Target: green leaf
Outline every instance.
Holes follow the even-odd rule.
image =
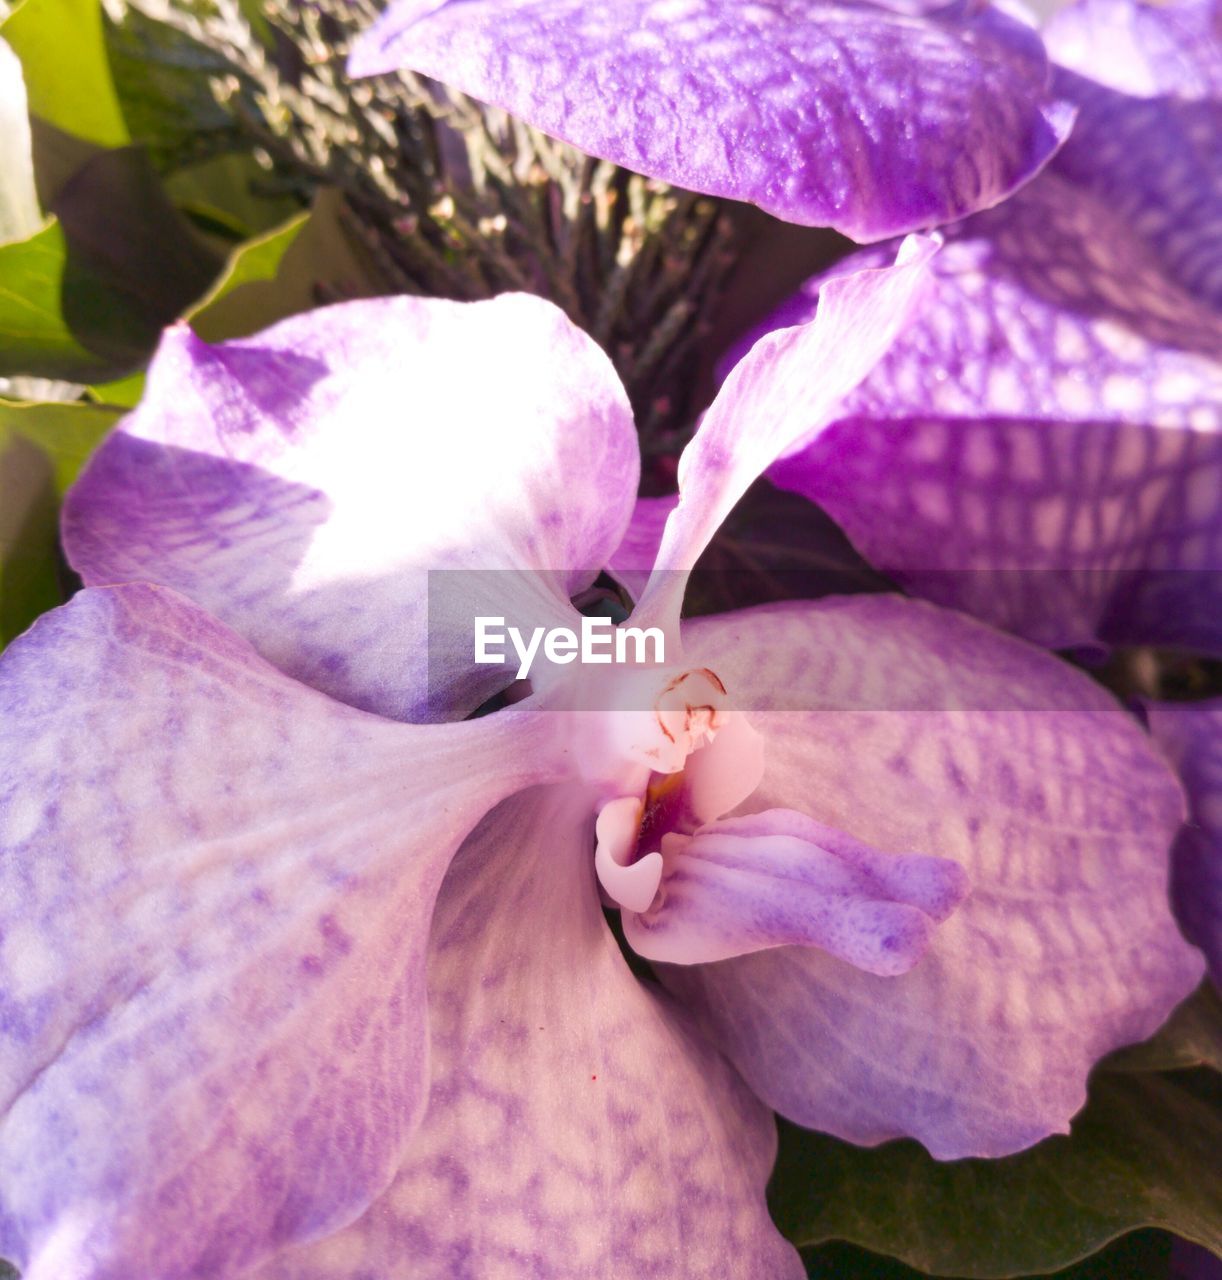
[[[1222,1252],[1222,1182],[1216,1175],[1218,1150],[1222,1148],[1222,1078],[1210,1070],[1163,1073],[1098,1072],[1092,1080],[1090,1102],[1074,1121],[1072,1135],[1051,1137],[1027,1152],[1003,1159],[936,1162],[916,1142],[902,1141],[867,1150],[782,1123],[780,1152],[769,1195],[778,1226],[800,1246],[839,1238],[890,1255],[933,1274],[991,1278],[1054,1270],[1083,1258],[1124,1233],[1146,1226],[1158,1226]]]
[[[0,644],[5,644],[26,628],[39,614],[63,601],[58,543],[58,502],[97,443],[119,416],[116,411],[86,404],[45,403],[25,405],[0,400]]]
[[[99,0],[25,0],[3,24],[3,34],[22,61],[32,113],[75,137],[108,147],[125,145],[130,139],[113,82],[104,40],[102,13]]]
[[[81,345],[64,318],[62,301],[68,260],[68,245],[59,222],[54,220],[29,239],[0,247],[0,374],[29,374],[79,381],[106,374],[107,362]]]
[[[198,43],[167,23],[157,21],[127,4],[120,22],[105,22],[103,30],[104,45],[120,109],[132,140],[148,147],[160,172],[237,144],[237,131],[233,120],[215,99],[209,85],[212,78],[229,70],[223,54]]]
[[[65,186],[56,201],[57,220],[26,241],[0,247],[0,376],[30,374],[85,383],[98,382],[124,375],[143,363],[162,329],[210,287],[220,262],[199,242],[166,197],[145,153],[133,147],[96,153]]]
[[[1222,998],[1207,978],[1194,994],[1181,1004],[1161,1030],[1147,1042],[1117,1051],[1101,1064],[1109,1070],[1128,1071],[1154,1071],[1184,1069],[1203,1065],[1222,1071]]]
[[[298,215],[278,228],[240,247],[233,253],[212,292],[185,315],[200,336],[211,342],[249,335],[287,317],[339,299],[371,296],[379,291],[377,276],[343,227],[339,192],[324,188],[307,216]]]
[[[302,202],[276,185],[273,175],[250,154],[230,153],[178,169],[164,178],[166,191],[175,204],[197,224],[226,236],[230,242],[265,235],[302,211]]]
[[[130,409],[137,405],[143,394],[147,377],[143,371],[111,382],[95,384],[87,388],[88,393],[94,402],[101,405]]]
[[[279,227],[246,242],[233,251],[211,291],[184,315],[204,340],[217,341],[255,330],[292,312],[282,311],[277,299],[283,297],[284,291],[276,292],[274,284],[286,253],[296,240],[309,220],[310,214],[300,213]]]

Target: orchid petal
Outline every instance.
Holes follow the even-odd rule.
[[[1151,732],[1173,762],[1189,795],[1190,816],[1175,847],[1172,894],[1176,912],[1189,937],[1204,951],[1214,983],[1222,988],[1222,698],[1200,703],[1146,703]]]
[[[0,244],[24,239],[38,231],[43,223],[35,187],[27,97],[21,63],[9,45],[0,38]]]
[[[1058,659],[956,614],[890,595],[773,606],[686,624],[684,639],[691,657],[714,666],[768,743],[765,777],[749,809],[789,808],[879,849],[932,851],[961,863],[972,893],[938,929],[922,962],[902,977],[875,977],[811,948],[781,947],[713,964],[665,968],[664,982],[688,1002],[761,1098],[795,1121],[868,1146],[898,1136],[916,1137],[938,1158],[1002,1155],[1062,1131],[1084,1100],[1087,1072],[1110,1049],[1149,1036],[1200,978],[1201,958],[1180,936],[1167,903],[1168,854],[1182,815],[1181,791],[1150,741],[1103,689]]]
[[[969,889],[966,875],[955,861],[916,854],[884,854],[796,812],[772,811],[706,825],[690,837],[669,834],[662,842],[664,869],[658,898],[650,907],[624,913],[624,932],[632,948],[647,959],[680,964],[706,963],[783,945],[815,946],[871,974],[890,976],[909,971],[927,950],[936,923],[947,917]]]
[[[637,500],[629,525],[618,547],[606,563],[606,571],[629,592],[633,599],[640,599],[657,558],[667,520],[679,501],[678,494],[661,497],[642,497]]]
[[[1142,0],[1078,0],[1057,12],[1043,29],[1044,42],[1056,64],[1129,95],[1151,98],[1166,94],[1203,99],[1222,93],[1222,16],[1215,0],[1177,0],[1153,5]]]
[[[1143,641],[1222,651],[1221,589],[1222,527],[1216,516],[1222,496],[1222,319],[1169,282],[1149,248],[1101,200],[1052,173],[955,233],[931,265],[932,283],[914,319],[867,379],[769,474],[775,483],[807,495],[836,519],[865,558],[913,590],[1054,648]],[[827,283],[807,289],[810,307]]]
[[[1049,68],[1037,33],[993,8],[955,3],[922,17],[855,0],[765,0],[748,6],[731,0],[630,0],[595,7],[577,0],[471,0],[439,5],[400,0],[356,43],[348,69],[359,76],[410,68],[501,108],[593,155],[687,189],[754,203],[785,221],[836,228],[861,242],[934,226],[996,203],[1038,171],[1067,133],[1073,113],[1049,92]]]
[[[1222,24],[1216,4],[1190,0],[1154,6],[1135,0],[1084,0],[1063,12],[1048,28],[1049,51],[1070,70],[1058,72],[1058,86],[1080,108],[1073,132],[1052,168],[1102,201],[1144,241],[1161,262],[1170,279],[1214,308],[1222,308],[1222,220],[1218,216],[1218,176],[1222,169]]]
[[[472,616],[502,616],[525,629],[573,623],[568,597],[589,583],[619,542],[635,500],[640,459],[628,401],[606,356],[553,305],[523,294],[470,304],[402,297],[347,303],[289,319],[258,335],[210,347],[183,328],[168,331],[150,369],[146,398],[102,446],[67,499],[63,532],[69,559],[90,585],[147,579],[179,589],[247,637],[275,666],[344,701],[402,719],[457,719],[513,680],[513,667],[473,664]]]
[[[679,503],[668,519],[652,575],[632,620],[657,622],[675,632],[688,573],[726,516],[759,474],[833,410],[839,400],[864,378],[900,333],[927,276],[927,267],[940,242],[936,237],[911,236],[901,244],[892,267],[864,269],[827,282],[813,323],[777,331],[761,339],[731,373],[679,461]]]
[[[388,1186],[424,1105],[428,1082],[425,974],[428,928],[436,892],[453,852],[490,806],[519,787],[556,775],[549,717],[520,708],[467,724],[420,727],[383,721],[333,701],[273,670],[239,637],[170,590],[134,585],[86,592],[42,618],[0,658],[0,1255],[17,1262],[26,1280],[107,1280],[139,1276],[170,1280],[237,1274],[282,1244],[345,1226]]]
[[[563,1275],[589,1280],[723,1278],[729,1258],[743,1280],[798,1280],[804,1273],[797,1253],[772,1226],[762,1196],[776,1148],[773,1120],[670,1000],[641,985],[628,969],[599,909],[592,864],[592,796],[579,789],[540,788],[511,800],[489,815],[456,858],[437,903],[429,978],[434,1067],[429,1109],[393,1187],[361,1220],[328,1240],[284,1253],[257,1280],[450,1280],[459,1275],[514,1280]]]

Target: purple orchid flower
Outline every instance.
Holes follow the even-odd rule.
[[[867,559],[914,591],[1048,646],[1100,650],[1117,643],[1153,643],[1222,654],[1222,214],[1218,194],[1222,147],[1217,6],[1199,1],[1156,7],[1129,0],[1093,1],[1065,11],[1048,33],[1049,48],[1077,70],[1059,72],[1058,87],[1081,108],[1072,136],[1044,173],[1000,207],[946,230],[947,244],[932,267],[934,287],[887,356],[828,421],[822,421],[769,473],[776,484],[809,496],[831,514]],[[828,280],[873,261],[871,249],[813,280],[758,332],[809,319]]]
[[[410,68],[501,108],[591,154],[694,191],[750,202],[786,221],[836,228],[863,242],[934,226],[997,203],[1039,171],[1069,131],[1073,107],[1050,92],[1050,71],[1040,39],[1024,22],[985,5],[903,6],[844,0],[627,0],[595,6],[572,0],[398,0],[356,45],[348,66],[358,76]]]
[[[87,588],[0,655],[0,1248],[33,1280],[260,1276],[264,1280],[602,1276],[802,1276],[801,1261],[768,1220],[762,1194],[776,1145],[770,1108],[864,1144],[911,1134],[938,1156],[1000,1155],[1067,1128],[1095,1059],[1154,1030],[1203,970],[1165,907],[1168,849],[1182,817],[1182,793],[1151,741],[1102,689],[1052,655],[931,604],[886,596],[781,604],[678,625],[686,573],[747,484],[862,379],[902,328],[926,283],[935,242],[913,238],[892,267],[845,275],[826,286],[815,322],[767,336],[729,377],[681,461],[681,494],[632,620],[657,626],[668,638],[668,669],[543,667],[531,698],[470,721],[418,724],[475,708],[489,691],[466,637],[449,662],[431,663],[421,602],[430,567],[475,583],[463,606],[545,624],[575,620],[569,599],[616,550],[632,513],[639,470],[630,408],[606,357],[550,303],[517,294],[471,305],[402,297],[334,306],[217,347],[171,329],[151,366],[145,399],[99,449],[66,504],[64,543]],[[604,920],[600,888],[639,954],[658,960],[662,987],[634,977]],[[457,608],[427,625],[457,642]]]

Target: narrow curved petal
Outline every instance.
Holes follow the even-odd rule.
[[[639,1277],[722,1280],[728,1263],[743,1280],[798,1280],[804,1273],[799,1258],[770,1222],[762,1195],[775,1152],[774,1120],[668,998],[648,990],[630,973],[601,915],[593,873],[592,795],[550,787],[516,797],[488,816],[457,857],[439,897],[429,975],[435,1068],[429,1110],[392,1189],[362,1220],[327,1241],[283,1254],[258,1280],[453,1280],[457,1276],[521,1280],[566,1276],[605,1280]]]
[[[1085,1099],[1087,1072],[1105,1052],[1150,1035],[1201,977],[1201,958],[1178,933],[1167,900],[1169,853],[1184,809],[1181,791],[1150,740],[1103,689],[1060,660],[954,613],[897,597],[875,596],[776,606],[687,624],[688,653],[714,667],[768,741],[765,780],[745,809],[793,809],[879,849],[932,851],[961,863],[972,893],[938,929],[921,963],[901,977],[876,977],[811,948],[782,947],[712,964],[665,969],[665,983],[689,1003],[759,1095],[791,1119],[867,1146],[900,1136],[916,1137],[938,1158],[1002,1155],[1063,1131]]]
[[[909,236],[900,246],[892,266],[876,266],[839,276],[825,285],[820,306],[811,323],[775,331],[762,338],[730,373],[678,463],[679,502],[667,520],[654,569],[632,620],[659,624],[672,633],[676,632],[687,576],[709,541],[746,489],[775,459],[821,423],[878,362],[902,330],[918,299],[940,241],[937,237]]]
[[[753,203],[787,222],[834,227],[861,242],[935,226],[996,203],[1037,172],[1067,134],[1073,111],[1049,92],[1049,67],[1037,33],[993,8],[954,3],[922,17],[855,0],[630,0],[594,6],[575,0],[461,0],[447,4],[400,0],[357,42],[348,69],[359,76],[410,68],[510,112],[593,155],[688,189]]]
[[[661,842],[664,864],[659,897],[646,909],[624,912],[624,931],[632,948],[647,959],[682,964],[708,963],[783,945],[814,946],[869,973],[890,976],[908,971],[924,956],[936,924],[951,913],[968,891],[968,878],[957,862],[923,855],[881,852],[793,811],[771,811],[712,823],[689,837],[671,834]]]
[[[0,244],[24,239],[38,231],[43,223],[35,188],[27,95],[20,61],[7,43],[0,38]]]
[[[1176,766],[1189,798],[1189,817],[1175,847],[1172,884],[1174,908],[1188,935],[1205,953],[1214,983],[1222,988],[1222,699],[1199,703],[1146,703],[1151,732]]]
[[[346,1226],[389,1184],[428,1093],[425,955],[434,898],[453,852],[491,805],[520,786],[554,775],[548,717],[520,710],[458,726],[407,726],[375,718],[322,696],[269,667],[243,640],[171,590],[135,585],[88,591],[42,619],[0,657],[0,1254],[19,1265],[26,1280],[189,1280],[241,1273],[279,1245]]]
[[[1053,647],[1157,642],[1222,652],[1222,320],[1167,278],[1156,255],[1104,201],[1050,172],[996,210],[983,214],[952,235],[931,266],[932,282],[912,320],[875,369],[769,477],[817,502],[840,524],[866,560],[917,592]],[[808,288],[808,305],[827,284]]]
[[[291,318],[256,336],[210,347],[183,327],[168,331],[151,367],[145,399],[99,450],[68,497],[63,523],[67,556],[89,585],[147,579],[177,588],[235,628],[281,669],[348,703],[405,720],[444,719],[463,716],[513,679],[512,667],[473,664],[472,616],[503,616],[523,628],[572,624],[568,597],[590,581],[621,540],[635,499],[640,461],[629,403],[606,356],[553,305],[523,294],[468,304],[402,297],[347,303]]]

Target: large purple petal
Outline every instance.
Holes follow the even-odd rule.
[[[673,632],[677,626],[688,574],[732,508],[761,473],[827,415],[866,376],[899,335],[928,278],[928,265],[941,244],[937,237],[911,236],[901,243],[892,266],[874,266],[829,280],[813,322],[772,332],[758,342],[729,375],[681,458],[678,467],[679,502],[667,519],[651,577],[633,617],[659,623]]]
[[[1175,764],[1189,796],[1190,815],[1175,848],[1173,876],[1173,902],[1188,936],[1204,950],[1214,982],[1222,989],[1222,699],[1199,703],[1152,703],[1145,705],[1153,735]]]
[[[1099,198],[1146,243],[1173,281],[1216,308],[1222,308],[1222,216],[1219,197],[1222,178],[1222,12],[1212,0],[1152,5],[1136,0],[1081,0],[1054,21],[1047,36],[1053,57],[1074,71],[1058,71],[1059,88],[1080,107],[1073,133],[1051,168]]]
[[[147,579],[179,589],[239,631],[281,669],[345,701],[401,719],[442,719],[464,715],[513,678],[509,667],[473,665],[472,615],[501,615],[523,627],[563,625],[573,618],[567,597],[590,581],[619,542],[635,501],[639,463],[631,410],[610,363],[596,345],[550,304],[523,294],[470,304],[401,297],[344,304],[292,318],[256,336],[209,347],[183,327],[168,332],[152,365],[145,398],[96,454],[65,503],[64,538],[70,560],[89,585]]]
[[[871,375],[838,407],[833,420],[770,473],[777,483],[814,499],[837,519],[866,559],[919,592],[1053,647],[1148,641],[1222,651],[1222,410],[1222,319],[1168,280],[1154,251],[1103,200],[1051,172],[1006,202],[954,232],[931,266],[933,280],[915,317]],[[808,288],[808,308],[815,305],[818,281]]]
[[[550,717],[520,710],[462,725],[409,726],[376,719],[309,690],[267,665],[246,642],[170,590],[137,585],[85,592],[41,620],[0,657],[0,1250],[31,1280],[199,1279],[238,1273],[284,1243],[347,1225],[389,1184],[423,1108],[428,1084],[425,965],[432,902],[453,852],[490,806],[517,788],[550,776]]]
[[[450,84],[594,155],[692,190],[751,202],[787,221],[835,227],[861,242],[934,226],[996,203],[1038,171],[1068,131],[1072,109],[1051,94],[1045,53],[1036,32],[991,7],[952,3],[922,17],[856,0],[628,0],[595,6],[578,0],[462,0],[446,4],[399,0],[357,44],[349,65],[355,75],[410,69]]]
[[[490,815],[459,853],[439,898],[429,970],[435,1076],[427,1115],[393,1188],[363,1219],[328,1241],[285,1253],[259,1280],[455,1280],[460,1277],[514,1280],[724,1277],[728,1265],[745,1280],[779,1280],[805,1274],[797,1255],[770,1223],[762,1196],[776,1147],[773,1119],[670,1000],[642,986],[628,969],[603,919],[593,874],[593,799],[581,789],[548,788],[514,798]]]
[[[912,1135],[939,1158],[1002,1155],[1061,1131],[1084,1101],[1087,1071],[1109,1049],[1149,1036],[1201,977],[1201,957],[1179,936],[1167,900],[1169,852],[1182,815],[1182,794],[1152,743],[1104,690],[1060,660],[959,615],[892,595],[774,606],[687,624],[684,638],[690,658],[714,668],[766,741],[764,783],[740,812],[787,807],[881,849],[917,849],[960,861],[972,885],[970,897],[937,930],[922,962],[901,977],[876,977],[811,948],[783,947],[713,964],[666,969],[666,983],[701,1011],[705,1024],[761,1097],[793,1120],[866,1145]]]

